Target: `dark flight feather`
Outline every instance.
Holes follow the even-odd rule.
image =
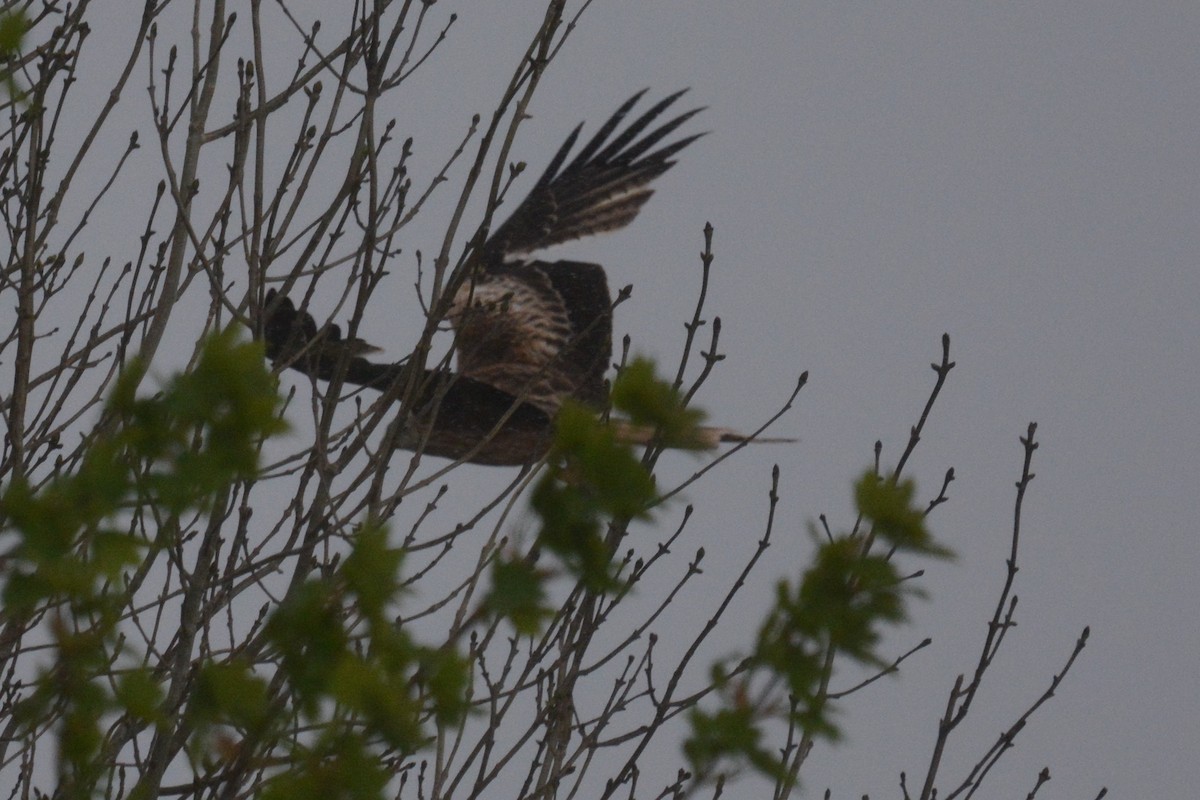
[[[613,139],[609,139],[645,92],[644,89],[624,103],[605,123],[566,167],[562,168],[583,127],[576,128],[556,154],[529,194],[503,225],[495,231],[484,246],[484,262],[507,259],[592,234],[617,229],[629,223],[652,193],[647,185],[674,165],[671,157],[704,134],[693,135],[655,151],[649,152],[660,142],[702,109],[685,112],[646,134],[642,139],[636,138],[685,92],[680,91],[655,104]]]

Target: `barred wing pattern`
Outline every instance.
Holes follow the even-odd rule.
[[[647,90],[641,90],[623,104],[564,169],[563,164],[581,134],[582,122],[568,137],[524,201],[485,243],[485,261],[503,260],[592,234],[616,230],[629,224],[652,194],[649,184],[676,164],[672,157],[704,134],[692,135],[653,151],[654,147],[704,108],[694,109],[672,119],[638,139],[638,136],[687,91],[676,92],[651,107],[617,136],[608,140]]]

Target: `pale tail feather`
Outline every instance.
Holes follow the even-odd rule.
[[[714,449],[723,444],[756,443],[775,444],[794,443],[798,439],[774,437],[759,437],[743,434],[728,428],[704,426],[699,426],[693,430],[694,439],[686,442],[675,443],[671,446],[687,449]],[[654,439],[657,431],[654,427],[636,425],[624,420],[611,420],[610,424],[614,430],[617,440],[625,444],[643,445],[650,444]]]

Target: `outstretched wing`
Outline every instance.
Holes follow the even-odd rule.
[[[692,135],[654,150],[658,144],[703,108],[694,109],[672,119],[642,135],[666,109],[685,93],[686,89],[669,96],[647,110],[618,135],[612,136],[646,90],[637,93],[621,106],[566,167],[562,166],[582,131],[582,124],[572,132],[523,202],[484,244],[485,263],[497,263],[553,245],[597,233],[615,230],[629,224],[652,193],[648,184],[674,166],[673,156],[704,133]]]
[[[596,233],[619,229],[632,221],[653,192],[649,184],[675,164],[672,157],[702,134],[692,135],[660,147],[660,143],[701,109],[689,111],[653,128],[656,119],[684,93],[678,92],[657,103],[617,134],[618,129],[645,90],[626,101],[569,163],[563,166],[583,127],[574,130],[526,198],[485,243],[477,274],[459,289],[449,318],[455,329],[459,371],[522,398],[553,415],[568,396],[594,406],[603,405],[607,392],[604,376],[611,358],[612,312],[605,270],[600,265],[569,261],[519,261],[515,257],[552,245]]]

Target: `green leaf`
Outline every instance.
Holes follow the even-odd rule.
[[[310,581],[300,587],[280,604],[266,625],[265,633],[282,654],[284,668],[305,711],[312,714],[324,693],[328,693],[333,673],[347,651],[348,639],[339,609],[335,603],[329,586],[320,581]]]
[[[255,729],[265,723],[269,707],[268,688],[264,680],[254,675],[248,665],[236,662],[205,664],[199,672],[192,708],[201,720],[208,722],[230,722],[247,729]]]
[[[389,674],[380,669],[378,665],[348,654],[339,663],[331,681],[331,695],[341,703],[362,715],[368,722],[368,730],[379,734],[392,746],[403,752],[412,752],[421,743],[420,706],[408,696],[408,682],[404,674]]]
[[[786,776],[786,766],[778,757],[761,745],[763,734],[757,723],[752,709],[746,706],[735,705],[710,714],[699,709],[693,710],[690,715],[692,733],[684,742],[684,751],[695,774],[703,776],[710,775],[722,759],[746,759],[762,772],[778,780]]]
[[[28,20],[21,11],[0,14],[0,58],[6,58],[20,53],[23,38],[28,29]]]
[[[164,695],[149,669],[139,668],[125,674],[119,679],[115,692],[116,700],[135,718],[148,723],[156,723],[163,720],[159,708]]]
[[[609,570],[611,557],[601,535],[602,526],[608,520],[625,521],[649,516],[647,510],[657,497],[653,477],[628,445],[617,442],[611,427],[596,418],[591,410],[574,403],[566,403],[558,414],[551,464],[531,493],[530,507],[542,520],[538,540],[563,560],[568,569],[594,590],[607,590],[617,585]]]
[[[470,672],[466,661],[455,650],[444,648],[422,648],[418,658],[419,674],[431,697],[434,715],[441,722],[456,722],[462,719],[469,710],[468,693],[470,686]]]
[[[624,366],[614,382],[612,393],[612,403],[614,408],[627,414],[635,425],[647,426],[658,430],[665,444],[675,447],[699,447],[700,443],[695,430],[705,419],[705,413],[698,409],[686,407],[682,397],[671,383],[658,379],[653,361],[639,357]]]
[[[952,552],[934,542],[924,523],[924,513],[913,504],[917,486],[910,480],[903,480],[898,483],[882,479],[869,470],[855,484],[855,500],[859,512],[872,523],[875,534],[899,549],[945,558],[952,557]]]
[[[531,496],[531,506],[543,521],[538,540],[561,559],[567,568],[593,590],[601,591],[616,586],[615,581],[609,570],[611,557],[600,535],[601,508],[587,486],[563,484],[551,469],[540,479]]]
[[[630,447],[617,442],[610,426],[597,419],[591,410],[574,403],[568,403],[560,410],[556,423],[556,450],[565,465],[555,473],[568,485],[587,490],[590,506],[614,516],[629,518],[646,516],[646,508],[656,497],[654,480]]]
[[[91,542],[92,556],[92,564],[97,573],[114,579],[122,568],[138,563],[143,548],[142,543],[129,534],[121,531],[100,531],[93,535]]]
[[[510,620],[518,633],[531,635],[539,632],[543,621],[553,615],[553,609],[546,606],[544,582],[547,576],[527,559],[498,559],[492,564],[492,587],[485,600],[485,605],[492,613]]]
[[[355,535],[352,551],[343,562],[340,572],[348,588],[359,600],[359,609],[365,618],[376,621],[383,614],[387,604],[394,600],[399,590],[398,581],[404,554],[399,548],[388,548],[386,528],[375,525],[362,528]]]
[[[267,780],[260,796],[264,800],[374,800],[381,800],[389,775],[381,758],[369,748],[360,736],[347,731],[329,737],[316,748],[305,753],[288,771]]]

